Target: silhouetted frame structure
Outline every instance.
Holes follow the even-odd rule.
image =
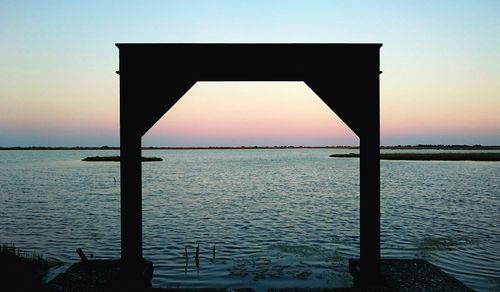
[[[120,103],[121,199],[121,248],[122,270],[130,281],[138,278],[141,272],[142,252],[142,213],[141,138],[197,81],[303,81],[342,119],[359,138],[360,144],[360,276],[363,281],[374,282],[379,275],[380,259],[380,167],[379,160],[380,128],[379,84],[380,66],[380,44],[132,44],[122,43],[116,45],[119,49]]]

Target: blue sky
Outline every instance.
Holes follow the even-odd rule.
[[[0,6],[0,113],[0,146],[33,145],[118,145],[118,78],[114,73],[118,68],[118,50],[113,43],[126,42],[244,42],[302,43],[371,42],[383,43],[380,66],[384,72],[381,78],[382,144],[442,143],[446,144],[463,143],[500,144],[500,1],[1,1]],[[216,144],[215,140],[196,141],[192,136],[191,143]],[[265,137],[256,137],[255,144],[267,144]],[[152,144],[176,143],[160,139]],[[301,138],[299,143],[308,143]],[[337,141],[325,139],[333,144]]]

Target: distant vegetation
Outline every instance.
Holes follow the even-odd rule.
[[[245,149],[358,149],[359,146],[340,145],[312,146],[303,146],[281,145],[279,146],[205,146],[201,147],[191,146],[172,147],[154,146],[142,147],[143,150],[214,150]],[[438,149],[461,150],[500,150],[500,146],[483,146],[480,144],[469,145],[463,144],[418,144],[416,145],[405,145],[383,146],[379,147],[382,149]],[[0,150],[119,150],[121,147],[104,145],[99,147],[86,147],[82,146],[66,147],[48,147],[42,146],[20,147],[0,147]]]
[[[29,252],[18,249],[14,244],[10,245],[0,245],[0,277],[5,280],[0,281],[0,291],[41,291],[44,284],[44,279],[47,273],[50,268],[62,265],[62,262],[51,259],[49,260],[34,252]]]
[[[82,160],[82,161],[97,162],[103,162],[108,161],[119,162],[120,160],[120,156],[95,156],[93,157],[87,157],[83,159]],[[141,160],[142,161],[146,162],[153,161],[161,161],[164,159],[157,157],[142,157]]]
[[[459,150],[463,149],[465,150],[472,149],[489,150],[487,149],[496,150],[500,150],[500,146],[483,146],[480,144],[469,145],[465,144],[419,144],[415,145],[403,145],[385,146],[381,146],[381,149],[406,149],[404,148],[411,149],[442,149]]]
[[[486,153],[482,152],[478,153],[451,153],[446,153],[380,153],[380,159],[385,160],[416,160],[457,161],[500,161],[500,153]],[[357,158],[361,156],[356,153],[350,153],[348,154],[333,154],[329,157],[340,158]]]

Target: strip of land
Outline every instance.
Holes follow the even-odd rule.
[[[448,291],[461,291],[465,292],[474,291],[455,278],[447,274],[432,264],[424,260],[414,259],[381,259],[379,283],[369,286],[359,278],[359,260],[349,260],[349,271],[354,277],[354,287],[332,288],[269,288],[267,292],[295,292],[299,291],[322,292],[329,291],[358,292],[381,291],[393,292]],[[72,291],[78,292],[105,291],[121,291],[127,282],[119,276],[122,268],[120,260],[88,260],[74,264],[65,272],[59,275],[45,286],[47,292]],[[199,292],[221,292],[226,291],[253,292],[253,288],[149,288],[153,273],[153,266],[151,262],[143,261],[142,266],[143,275],[141,277],[145,287],[139,291],[147,291],[178,292],[182,291]],[[282,283],[287,286],[286,279]]]
[[[117,162],[121,161],[120,156],[94,156],[92,157],[87,157],[83,159],[82,160],[82,161],[95,162],[103,162],[110,161]],[[146,162],[157,161],[161,161],[164,159],[157,157],[141,157],[141,161]]]
[[[257,149],[359,149],[359,146],[353,145],[314,146],[286,146],[282,145],[280,146],[190,146],[172,147],[158,146],[142,147],[142,150],[226,150]],[[457,150],[500,150],[500,146],[466,145],[445,145],[419,144],[417,145],[406,145],[384,146],[380,146],[380,149],[395,150]],[[99,147],[93,146],[54,147],[39,146],[21,147],[18,146],[14,147],[0,147],[0,150],[120,150],[120,147],[112,146],[103,146]]]
[[[380,160],[404,160],[427,161],[500,161],[500,153],[380,153]],[[340,158],[358,158],[361,156],[356,153],[351,153],[347,154],[333,154],[329,157]]]

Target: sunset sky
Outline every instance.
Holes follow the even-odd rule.
[[[208,1],[16,1],[2,0],[0,4],[0,146],[84,146],[119,145],[119,99],[118,50],[114,44],[139,42],[234,43],[340,43],[381,43],[381,141],[383,145],[406,144],[469,144],[500,145],[500,1],[459,1]],[[303,82],[232,82],[216,83],[202,82],[195,85],[143,138],[143,146],[339,145],[357,144],[357,138]]]

